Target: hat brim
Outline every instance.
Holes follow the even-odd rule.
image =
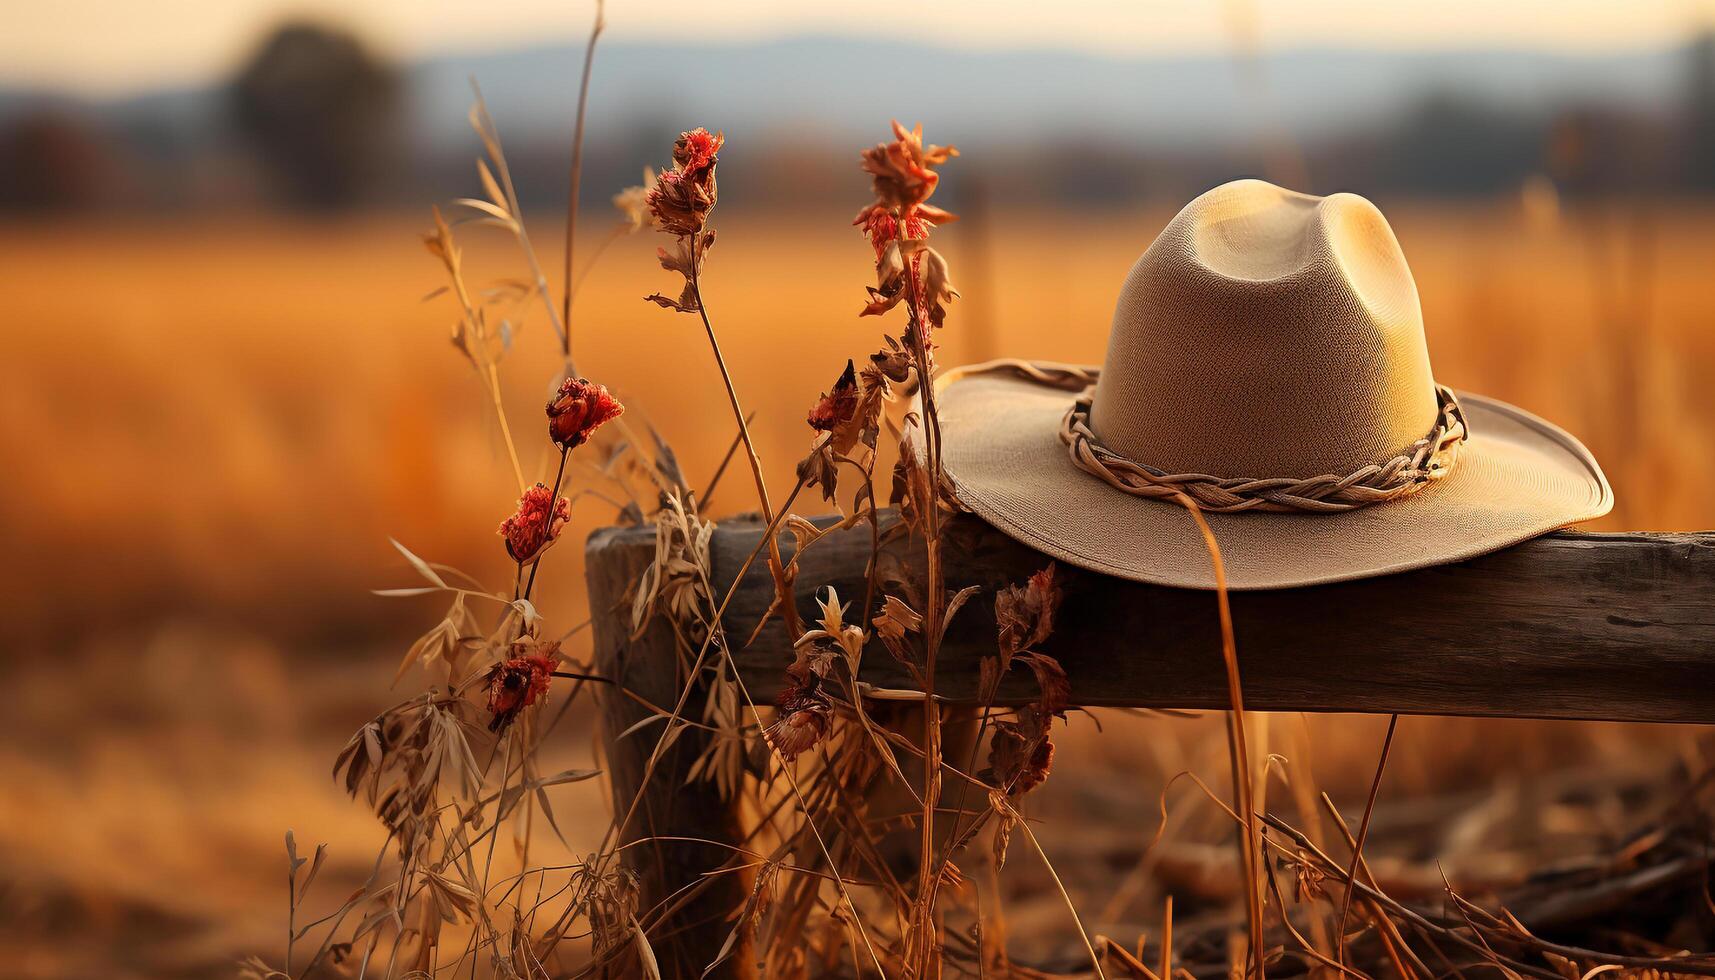
[[[1563,429],[1509,404],[1460,391],[1458,395],[1470,432],[1451,474],[1402,499],[1335,514],[1258,513],[1206,514],[1225,563],[1228,587],[1235,590],[1276,589],[1348,581],[1453,562],[1495,551],[1548,531],[1601,516],[1612,508],[1612,491],[1591,452]],[[1062,417],[1078,395],[1025,380],[1011,373],[956,372],[936,389],[944,471],[964,506],[1017,540],[1068,563],[1121,578],[1176,587],[1210,589],[1215,585],[1212,562],[1194,519],[1179,504],[1129,496],[1075,466],[1059,437]]]

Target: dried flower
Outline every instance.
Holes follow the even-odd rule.
[[[960,295],[950,282],[948,266],[944,257],[935,249],[924,247],[911,259],[922,283],[918,298],[924,308],[920,311],[934,329],[944,325],[946,312],[945,305]]]
[[[715,173],[719,151],[724,144],[724,135],[699,128],[681,134],[674,147],[674,166],[655,177],[653,185],[644,196],[644,204],[660,229],[680,240],[673,252],[663,248],[657,252],[664,269],[682,274],[684,283],[677,300],[659,292],[646,296],[646,300],[679,312],[690,313],[701,310],[695,283],[698,272],[714,239],[713,231],[705,227],[718,197]]]
[[[838,464],[826,445],[819,442],[795,467],[796,475],[805,487],[821,487],[824,500],[830,503],[836,503],[838,483]]]
[[[1039,695],[1036,707],[1044,716],[1059,716],[1063,718],[1070,701],[1071,689],[1068,677],[1057,659],[1042,653],[1032,652],[1016,658],[1031,669],[1038,683]]]
[[[503,537],[509,555],[518,563],[528,563],[537,559],[543,551],[557,539],[562,527],[569,519],[569,501],[563,497],[557,497],[552,489],[539,482],[526,491],[519,501],[517,511],[501,523],[497,532]]]
[[[715,232],[711,228],[695,236],[680,238],[672,249],[657,248],[658,261],[665,270],[678,273],[682,276],[683,282],[679,297],[674,299],[660,293],[648,295],[646,300],[679,312],[690,313],[700,311],[701,305],[695,281],[698,266],[706,265],[708,251],[715,239]]]
[[[853,223],[861,226],[861,233],[870,242],[878,260],[882,258],[890,245],[896,245],[901,238],[912,241],[921,241],[928,237],[931,224],[918,214],[909,215],[904,222],[904,235],[900,234],[900,223],[891,212],[872,203]]]
[[[854,362],[848,358],[847,365],[831,391],[824,393],[808,415],[807,421],[812,428],[820,432],[829,432],[851,420],[858,406],[858,388]]]
[[[904,300],[911,305],[914,323],[921,320],[936,328],[944,323],[946,302],[958,295],[950,282],[946,259],[925,244],[932,226],[955,220],[955,215],[927,203],[940,178],[934,168],[958,153],[953,147],[924,146],[920,126],[908,131],[894,120],[895,139],[863,152],[861,162],[864,170],[872,174],[876,200],[859,212],[854,220],[876,253],[877,284],[868,288],[869,300],[859,315],[880,315]],[[908,332],[907,341],[927,340]]]
[[[701,128],[681,134],[675,145],[674,158],[676,166],[659,174],[645,197],[645,205],[663,231],[681,237],[693,236],[702,230],[718,197],[715,174],[718,152],[724,143],[724,134],[710,134]]]
[[[706,129],[700,127],[694,130],[683,132],[675,143],[674,160],[679,169],[694,179],[700,179],[707,173],[712,180],[712,171],[716,161],[716,155],[724,144],[724,133],[709,134]]]
[[[873,624],[876,632],[885,640],[903,642],[908,634],[920,631],[924,618],[902,600],[892,595],[884,595],[882,601],[882,609],[875,615]]]
[[[1019,708],[1017,721],[997,722],[991,739],[988,766],[978,777],[1014,797],[1023,795],[1044,782],[1050,774],[1054,750],[1049,734],[1051,718],[1032,707]]]
[[[1056,579],[1056,565],[1052,562],[1031,576],[1025,583],[1004,588],[997,595],[995,608],[998,631],[998,654],[994,657],[984,657],[979,664],[979,698],[990,703],[998,692],[1002,680],[1015,661],[1025,664],[1034,672],[1040,693],[1035,709],[1044,717],[1063,715],[1071,697],[1069,680],[1058,660],[1033,648],[1047,640],[1053,631],[1062,593]]]
[[[812,671],[823,672],[831,668],[831,659],[821,656],[822,644],[831,644],[841,651],[855,674],[867,638],[863,629],[845,622],[844,617],[848,604],[841,603],[837,590],[832,586],[826,586],[826,598],[818,596],[817,601],[821,612],[817,628],[806,631],[794,644],[800,649],[800,656],[809,661]]]
[[[853,361],[848,360],[846,368],[831,391],[824,393],[807,417],[808,425],[827,436],[818,439],[808,454],[797,466],[797,474],[806,487],[820,486],[825,500],[836,503],[839,459],[851,455],[860,442],[873,453],[879,439],[881,416],[885,400],[890,397],[890,387],[886,376],[878,367],[871,365],[858,372]]]
[[[602,385],[593,383],[583,378],[569,378],[564,381],[553,399],[548,402],[546,412],[549,422],[549,433],[552,440],[563,449],[569,450],[585,443],[598,428],[623,414],[624,406]]]
[[[548,690],[557,661],[558,642],[539,645],[537,652],[512,658],[494,665],[487,674],[487,710],[493,715],[488,730],[498,733],[510,726],[523,709],[535,703]]]
[[[786,670],[786,682],[776,698],[777,720],[765,730],[764,735],[785,760],[789,762],[824,739],[830,727],[832,706],[820,689],[820,678],[801,653],[799,660]]]
[[[892,123],[895,138],[891,142],[881,143],[862,153],[861,164],[864,170],[872,175],[874,191],[878,204],[895,211],[908,214],[923,204],[934,192],[940,176],[933,169],[959,153],[954,147],[924,146],[921,125],[908,130],[895,119]]]

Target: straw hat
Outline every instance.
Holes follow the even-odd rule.
[[[936,384],[944,470],[963,505],[1021,542],[1073,564],[1124,578],[1179,587],[1213,588],[1212,564],[1199,530],[1178,495],[1194,499],[1214,530],[1233,589],[1281,588],[1342,581],[1458,561],[1608,512],[1613,494],[1590,451],[1555,425],[1503,402],[1439,386],[1432,377],[1416,287],[1396,238],[1376,206],[1353,194],[1312,197],[1251,179],[1213,188],[1183,209],[1135,264],[1120,291],[1103,368],[1011,361],[955,370]]]

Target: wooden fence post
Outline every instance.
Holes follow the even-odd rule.
[[[1715,723],[1715,533],[1555,533],[1466,562],[1362,580],[1289,590],[1235,593],[1231,600],[1248,709],[1268,711],[1328,711]],[[717,842],[640,845],[625,854],[642,881],[643,911],[671,906],[650,929],[665,977],[698,977],[722,947],[748,895],[749,875],[712,872],[729,865],[745,833],[737,807],[706,782],[686,780],[708,737],[687,727],[646,782],[644,768],[660,733],[653,725],[616,742],[618,735],[656,712],[615,690],[602,701],[608,766],[621,816],[639,791],[643,801],[625,839],[685,837]],[[1228,704],[1213,595],[1110,578],[1062,565],[1065,606],[1044,651],[1058,657],[1070,679],[1073,704],[1220,710]],[[630,637],[630,590],[654,556],[653,528],[612,528],[593,534],[586,551],[597,668],[638,698],[670,710],[685,683],[671,629],[657,618],[636,640]],[[937,693],[952,703],[975,703],[981,659],[995,650],[994,593],[1040,569],[1048,559],[971,516],[959,516],[942,526],[947,585],[983,589],[949,627],[938,665]],[[744,559],[757,549],[763,526],[750,518],[720,524],[710,547],[716,601],[737,585],[723,622],[730,637],[749,637],[771,602],[774,584],[760,561],[737,581]],[[798,557],[797,601],[804,610],[822,586],[835,586],[843,599],[864,594],[872,531],[860,527],[831,533]],[[776,690],[793,647],[777,617],[732,657],[752,693]],[[877,642],[865,654],[861,681],[908,699],[911,678]],[[716,975],[754,976],[754,953],[746,936]],[[1002,684],[999,703],[1022,703],[1036,697],[1033,680],[1019,675]],[[920,576],[921,548],[902,547],[896,552],[906,576]],[[701,710],[699,691],[686,704]]]
[[[621,740],[621,733],[657,714],[643,702],[671,711],[683,691],[685,663],[676,649],[672,627],[656,616],[636,639],[630,636],[632,590],[654,555],[652,529],[645,547],[619,545],[626,534],[637,541],[636,529],[607,528],[596,532],[588,541],[586,575],[590,596],[596,673],[615,680],[614,687],[600,686],[602,736],[617,820],[623,818],[637,794],[643,794],[636,813],[621,840],[623,864],[637,874],[641,892],[639,917],[659,916],[658,924],[648,930],[663,978],[700,978],[735,926],[729,917],[745,903],[753,877],[746,871],[716,871],[738,863],[733,849],[745,839],[735,801],[723,800],[713,783],[685,777],[710,738],[701,730],[688,726],[661,757],[651,778],[644,779],[649,758],[662,733],[661,723],[648,724]],[[748,929],[712,977],[741,979],[754,976],[754,955]],[[701,712],[701,691],[692,692],[686,713]]]

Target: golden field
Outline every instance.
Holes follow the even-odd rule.
[[[411,583],[388,537],[501,586],[510,566],[493,531],[517,493],[476,380],[446,342],[452,306],[421,298],[441,284],[438,265],[415,241],[427,215],[327,221],[251,218],[0,225],[6,355],[0,378],[0,454],[11,462],[0,489],[7,633],[0,757],[0,954],[19,977],[225,975],[242,951],[277,957],[285,928],[281,833],[333,844],[327,899],[360,880],[381,831],[327,776],[334,753],[355,726],[396,698],[386,687],[403,647],[440,615],[432,601],[375,598],[368,589]],[[1715,366],[1715,207],[1666,201],[1563,208],[1539,198],[1478,204],[1384,203],[1417,278],[1438,379],[1517,403],[1578,433],[1605,464],[1620,504],[1603,528],[1715,528],[1715,388],[1704,381]],[[857,318],[870,257],[842,205],[722,219],[704,290],[774,487],[786,487],[809,438],[802,415],[845,362],[874,348],[881,323]],[[989,223],[951,225],[941,236],[963,296],[942,339],[944,365],[1005,355],[1099,362],[1116,285],[1168,212],[995,214]],[[733,436],[730,414],[698,325],[640,300],[671,285],[647,233],[617,240],[587,279],[572,317],[578,370],[607,384],[670,441],[692,483],[704,483]],[[1637,778],[1699,755],[1693,731],[1664,727],[1406,719],[1385,790],[1395,800],[1529,798],[1553,772],[1604,766]],[[1188,766],[1213,778],[1226,770],[1215,723],[1105,716],[1107,737],[1079,721],[1042,808],[1044,845],[1069,864],[1102,858],[1085,834],[1056,832],[1051,813],[1099,806],[1121,814],[1112,774],[1119,771],[1135,809],[1114,830],[1140,847],[1165,778]],[[1273,719],[1269,747],[1306,765],[1339,800],[1363,793],[1381,734],[1377,718]],[[505,370],[509,410],[529,475],[549,465],[536,429],[556,363],[540,309],[527,303]],[[560,548],[545,567],[543,606],[567,627],[584,618],[579,549]],[[591,846],[607,821],[597,781],[561,788],[555,805],[574,845]],[[515,245],[496,231],[463,230],[475,281],[520,272]],[[1499,873],[1489,836],[1448,834],[1437,852],[1450,868]],[[1544,857],[1569,838],[1613,831],[1546,815],[1533,844]],[[612,519],[612,508],[586,497],[574,513],[577,536]],[[1204,807],[1174,833],[1186,841],[1224,839]],[[557,266],[559,227],[551,218],[531,226],[547,266]],[[1072,874],[1084,906],[1103,908],[1113,882]],[[745,481],[730,481],[713,500],[717,514],[747,508]],[[587,765],[587,728],[559,750]],[[592,219],[579,254],[591,256],[607,232]],[[1529,836],[1497,817],[1493,834]]]

